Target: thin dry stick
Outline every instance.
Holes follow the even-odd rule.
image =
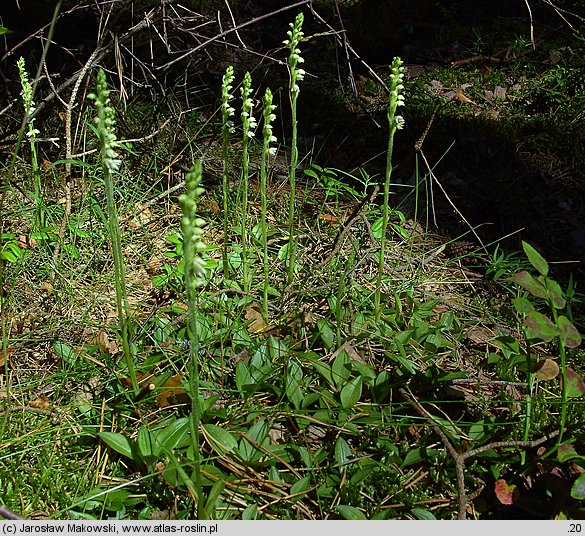
[[[23,520],[27,518],[22,517],[3,506],[0,506],[0,517],[10,520]]]
[[[71,198],[71,165],[70,161],[72,157],[72,148],[71,129],[72,113],[80,86],[88,71],[92,67],[97,56],[100,51],[99,46],[93,52],[84,66],[81,70],[75,83],[68,103],[66,109],[65,123],[66,159],[68,161],[65,165],[64,187],[65,193],[65,206],[64,213],[53,253],[53,266],[56,266],[65,231],[71,212],[72,205]],[[54,94],[61,100],[57,92]]]
[[[303,0],[296,3],[276,10],[248,21],[237,26],[224,31],[208,39],[204,42],[190,49],[181,55],[167,63],[158,67],[157,70],[164,70],[176,63],[182,60],[210,44],[224,37],[229,34],[237,31],[283,12],[311,3],[311,0]]]
[[[487,249],[479,236],[476,232],[475,229],[467,220],[459,210],[448,195],[442,185],[438,180],[432,170],[422,150],[419,151],[419,152],[429,172],[431,179],[431,186],[433,182],[437,184],[443,193],[448,202],[459,216],[469,228],[474,235],[485,252],[488,253]]]
[[[433,416],[425,410],[412,393],[403,388],[399,388],[398,390],[403,399],[413,404],[416,411],[420,415],[429,423],[438,436],[455,463],[457,489],[458,491],[458,520],[466,520],[466,511],[469,500],[466,494],[465,481],[465,461],[477,455],[489,450],[501,448],[534,448],[559,435],[559,429],[536,440],[530,441],[507,441],[493,442],[463,453],[459,453],[454,447]]]
[[[530,21],[530,37],[533,50],[535,50],[534,30],[533,17],[531,7],[528,0],[524,0],[527,7],[529,15]]]
[[[346,236],[351,228],[355,223],[362,216],[378,193],[380,188],[379,185],[376,184],[369,196],[363,200],[343,227],[335,239],[333,247],[329,255],[320,263],[320,267],[324,267],[331,261],[341,248]]]

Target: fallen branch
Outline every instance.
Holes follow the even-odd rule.
[[[27,518],[22,517],[3,506],[0,506],[0,517],[3,517],[4,519],[13,520],[23,520]]]
[[[425,410],[412,393],[403,388],[399,388],[399,393],[405,401],[412,403],[417,413],[423,417],[431,426],[442,442],[455,464],[457,489],[458,491],[458,514],[457,519],[461,520],[465,520],[467,507],[470,499],[466,494],[465,481],[465,461],[489,450],[503,448],[534,448],[559,435],[559,430],[555,431],[536,440],[530,441],[507,441],[493,442],[463,453],[459,453],[443,431],[439,424],[431,414]]]

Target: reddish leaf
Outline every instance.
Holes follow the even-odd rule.
[[[548,299],[548,294],[546,288],[539,282],[535,280],[529,272],[525,271],[520,271],[510,278],[513,282],[519,285],[526,290],[535,296],[540,297],[544,299]]]
[[[504,479],[500,479],[495,482],[494,490],[497,497],[500,502],[505,505],[510,505],[514,504],[517,500],[519,496],[519,492],[516,485],[513,484],[509,485]]]
[[[581,343],[581,337],[575,326],[571,323],[567,317],[563,316],[559,316],[557,320],[557,324],[560,330],[560,334],[563,342],[566,346],[570,348],[574,348],[578,347]]]
[[[561,463],[576,457],[579,457],[573,445],[571,444],[563,444],[558,447],[557,453],[557,459]]]
[[[563,295],[563,291],[561,289],[559,284],[555,281],[547,278],[545,281],[546,287],[548,291],[550,299],[551,299],[556,309],[560,309],[564,308],[566,304],[566,301]]]
[[[567,388],[567,398],[576,398],[585,395],[585,383],[582,377],[570,368],[566,368]]]
[[[525,317],[525,325],[529,328],[527,334],[529,338],[539,338],[548,343],[560,334],[559,328],[554,324],[550,318],[536,311],[532,311]]]

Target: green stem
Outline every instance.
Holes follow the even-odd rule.
[[[244,131],[242,161],[242,197],[241,220],[242,273],[243,283],[243,289],[245,293],[248,293],[250,286],[248,267],[247,227],[248,186],[249,178],[249,160],[248,139],[247,132]]]
[[[200,347],[200,338],[197,319],[198,309],[198,288],[203,282],[203,277],[205,270],[204,264],[198,253],[204,246],[200,239],[203,232],[202,227],[205,222],[197,217],[197,199],[204,191],[199,186],[202,176],[202,166],[199,162],[192,167],[186,178],[186,194],[182,194],[179,199],[183,213],[182,223],[183,239],[183,248],[185,263],[185,286],[187,295],[188,311],[188,332],[190,343],[189,384],[191,399],[191,412],[189,420],[189,425],[195,471],[195,487],[197,498],[197,510],[196,514],[198,519],[206,517],[203,499],[203,493],[201,471],[200,440],[199,429],[202,413],[200,402],[199,353]]]
[[[390,130],[388,140],[387,155],[386,172],[384,186],[384,194],[382,210],[383,217],[382,224],[382,233],[380,241],[380,256],[379,260],[374,301],[375,320],[378,322],[381,316],[381,288],[385,265],[385,251],[387,230],[389,221],[389,198],[391,178],[393,168],[392,163],[394,136],[397,129],[393,116],[390,121]]]
[[[532,391],[533,387],[532,370],[532,362],[531,345],[524,331],[524,335],[526,346],[526,359],[527,365],[526,380],[528,388],[528,392],[526,398],[526,412],[524,422],[523,441],[528,441],[531,424],[532,408]],[[526,453],[522,450],[521,457],[521,462],[524,466]]]
[[[229,190],[228,181],[228,153],[229,133],[229,129],[224,126],[223,133],[223,149],[222,153],[223,159],[223,239],[222,258],[224,279],[229,279],[229,264],[228,260],[229,234],[229,203],[228,194]]]
[[[296,203],[295,194],[296,186],[296,171],[298,163],[297,128],[297,105],[298,91],[292,92],[291,99],[292,133],[291,152],[291,160],[289,174],[290,195],[289,200],[289,220],[288,231],[289,235],[288,252],[287,279],[288,285],[292,282],[294,275],[296,259],[296,243],[294,238],[295,205]]]
[[[566,422],[567,412],[567,386],[566,363],[566,350],[561,334],[557,338],[560,359],[561,377],[561,416],[559,430],[559,434],[556,443],[557,448],[562,442]],[[556,308],[552,300],[549,300],[549,306],[552,312],[553,320],[555,325],[558,325],[558,316]]]
[[[125,282],[125,268],[123,260],[120,232],[117,209],[114,197],[113,181],[110,170],[107,166],[103,166],[107,205],[108,221],[114,267],[117,311],[120,325],[122,345],[126,363],[132,387],[135,394],[139,392],[137,376],[134,364],[134,360],[130,345],[129,324],[129,312]]]

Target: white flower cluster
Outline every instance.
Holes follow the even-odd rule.
[[[402,59],[395,57],[391,66],[389,103],[388,116],[394,118],[396,129],[401,130],[404,126],[405,122],[402,116],[395,115],[397,108],[405,105],[405,98],[402,92],[404,89],[403,79],[404,81],[404,67],[402,67]]]
[[[28,122],[28,129],[26,136],[33,142],[37,134],[39,134],[39,130],[33,127],[34,119],[30,119],[35,110],[35,104],[32,98],[32,87],[29,81],[28,73],[25,68],[25,60],[21,56],[17,62],[22,89],[21,93],[23,101],[25,112]]]
[[[263,100],[263,115],[264,119],[263,134],[264,145],[263,150],[266,155],[275,156],[277,148],[269,145],[277,142],[277,138],[273,134],[272,122],[276,119],[276,115],[272,112],[276,109],[276,105],[272,105],[273,97],[271,90],[267,87]]]
[[[233,66],[229,66],[224,74],[222,84],[222,114],[224,127],[228,129],[228,132],[233,133],[235,129],[233,123],[234,122],[229,118],[234,115],[235,109],[230,105],[230,101],[234,99],[234,95],[231,94],[232,86],[235,77]]]
[[[205,263],[199,253],[206,247],[201,239],[203,235],[203,227],[206,222],[197,216],[197,200],[204,193],[204,189],[199,186],[202,178],[202,167],[200,161],[192,167],[185,179],[186,193],[179,196],[179,202],[181,206],[183,214],[181,225],[183,233],[185,259],[186,261],[186,279],[193,290],[204,283],[204,276],[206,272]]]
[[[252,114],[254,106],[254,101],[250,96],[252,91],[251,88],[251,76],[249,72],[246,72],[241,90],[242,100],[242,108],[241,117],[244,133],[248,138],[253,138],[255,135],[255,130],[257,127],[257,121]]]
[[[114,110],[109,106],[110,102],[108,85],[104,71],[100,69],[97,76],[96,94],[90,94],[89,98],[94,99],[96,108],[98,114],[94,121],[96,125],[100,142],[102,164],[110,174],[118,171],[121,164],[115,149],[117,145],[114,129],[115,122],[114,115]]]
[[[297,82],[303,80],[306,73],[304,69],[296,67],[303,63],[305,59],[300,56],[301,50],[297,48],[304,35],[302,30],[302,26],[304,19],[304,15],[300,12],[296,18],[294,23],[290,23],[291,29],[287,32],[288,38],[282,42],[289,48],[290,52],[288,63],[290,68],[290,74],[291,78],[290,87],[292,93],[297,94],[300,90]]]

